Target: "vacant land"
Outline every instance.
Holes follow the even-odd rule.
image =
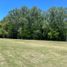
[[[63,42],[51,41],[42,41],[28,40],[20,40],[6,39],[0,39],[0,67],[67,67],[67,42]]]

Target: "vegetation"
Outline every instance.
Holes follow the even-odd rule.
[[[67,9],[65,8],[58,7],[60,8],[55,7],[51,8],[46,11],[42,11],[42,10],[36,7],[34,7],[30,9],[27,7],[25,6],[19,9],[14,9],[10,11],[9,12],[7,16],[2,20],[1,19],[0,26],[0,37],[5,38],[9,38],[24,39],[31,39],[46,40],[60,40],[64,41],[67,40]]]
[[[54,41],[56,42],[52,41],[44,41],[30,40],[16,40],[12,39],[14,40],[8,39],[0,39],[0,67],[67,67],[67,42],[60,42]]]

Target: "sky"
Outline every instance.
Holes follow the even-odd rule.
[[[7,15],[9,11],[15,8],[19,8],[23,6],[28,6],[26,7],[32,8],[33,6],[37,6],[39,8],[43,10],[46,10],[50,8],[51,7],[56,7],[54,6],[59,7],[67,7],[67,0],[0,0],[0,20],[1,20]]]

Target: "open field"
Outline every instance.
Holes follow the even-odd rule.
[[[42,41],[28,40],[20,40],[6,39],[0,39],[0,67],[67,67],[67,42],[63,42],[51,41]]]

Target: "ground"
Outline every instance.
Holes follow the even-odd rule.
[[[61,42],[57,41],[59,42],[55,41],[44,41],[30,40],[19,40],[13,39],[15,40],[11,39],[0,39],[0,67],[67,67],[67,42]]]

